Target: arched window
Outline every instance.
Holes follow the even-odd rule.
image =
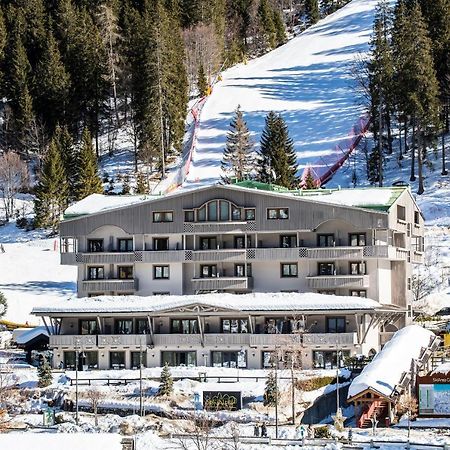
[[[215,222],[240,221],[244,220],[244,215],[247,216],[247,213],[244,214],[244,209],[227,200],[211,200],[200,206],[200,207],[193,210],[185,211],[185,221],[191,222],[194,216],[196,222]],[[249,220],[254,220],[254,207],[249,212]]]

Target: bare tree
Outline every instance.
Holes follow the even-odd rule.
[[[408,440],[410,436],[411,424],[411,420],[417,416],[418,410],[418,403],[416,398],[413,394],[409,393],[403,393],[399,398],[397,405],[397,411],[401,414],[407,414],[408,420]]]
[[[0,194],[2,194],[6,220],[8,220],[13,215],[15,207],[15,202],[17,194],[28,185],[29,179],[29,175],[27,165],[21,159],[17,153],[7,152],[0,156]]]
[[[15,385],[17,379],[11,366],[7,364],[0,364],[0,433],[8,427],[8,423],[10,420],[8,413],[8,409],[12,406],[10,403],[12,399],[11,391],[13,386]]]
[[[210,418],[206,412],[198,411],[193,421],[194,427],[189,432],[188,436],[180,438],[177,442],[182,450],[190,450],[193,448],[197,450],[212,450],[216,447],[212,441],[211,431],[214,423],[214,419]]]
[[[103,392],[97,388],[94,387],[86,391],[86,398],[90,401],[91,405],[94,415],[95,426],[98,426],[98,407],[100,402],[105,396],[104,392]]]

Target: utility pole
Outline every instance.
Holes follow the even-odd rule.
[[[140,346],[140,353],[139,372],[139,379],[140,399],[140,414],[141,418],[144,414],[143,407],[143,387],[142,368],[142,343]]]
[[[79,355],[79,345],[80,343],[79,338],[76,338],[75,345],[75,379],[76,383],[75,390],[75,394],[76,414],[76,425],[80,424],[79,423],[79,405],[78,396],[79,398],[78,391],[78,375]]]
[[[295,425],[295,388],[294,381],[295,383],[294,376],[294,353],[292,353],[291,360],[291,403],[292,421],[292,425]]]
[[[275,353],[275,390],[276,388],[275,397],[275,438],[278,439],[278,397],[279,393],[278,386],[278,354],[276,350]]]

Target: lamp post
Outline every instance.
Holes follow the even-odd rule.
[[[139,379],[140,399],[140,414],[141,418],[144,415],[143,410],[143,387],[142,368],[142,356],[143,358],[142,351],[142,344],[140,344],[139,366]]]
[[[279,393],[278,388],[278,354],[276,349],[275,351],[275,438],[278,439],[278,397]]]
[[[75,338],[75,376],[76,380],[75,393],[76,415],[76,416],[75,420],[77,425],[79,424],[79,412],[78,391],[78,372],[79,358],[79,354],[80,338]]]

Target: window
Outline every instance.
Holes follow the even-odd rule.
[[[171,319],[171,333],[180,334],[198,334],[199,332],[198,322],[197,319]]]
[[[121,252],[132,252],[133,250],[133,239],[131,238],[120,238],[122,239],[118,239],[118,251]]]
[[[169,249],[169,238],[153,238],[153,250],[156,251],[164,251]]]
[[[241,263],[239,263],[234,265],[234,276],[239,277],[251,277],[252,275],[252,268],[250,263],[245,264]],[[248,270],[246,272],[245,268],[246,269]]]
[[[336,271],[335,272],[335,267],[334,263],[330,263],[326,262],[328,263],[319,263],[318,266],[318,275],[321,276],[326,276],[335,275]]]
[[[317,243],[318,247],[333,247],[335,244],[334,234],[319,234],[317,237]]]
[[[197,210],[197,220],[201,222],[204,221],[206,221],[206,206],[204,206]]]
[[[153,212],[153,221],[154,223],[167,222],[173,222],[173,211],[164,211],[162,212]]]
[[[349,245],[352,246],[365,246],[366,244],[366,234],[364,233],[350,233],[349,236]]]
[[[262,354],[263,368],[271,368],[275,366],[276,356],[275,352],[271,351],[263,351]]]
[[[170,367],[177,366],[197,366],[196,355],[197,352],[193,351],[184,352],[168,351],[162,351],[161,354],[162,365],[168,364]]]
[[[241,209],[232,204],[231,206],[232,208],[232,220],[235,221],[240,221],[242,217],[241,214]]]
[[[350,352],[347,350],[343,351],[339,351],[337,356],[337,351],[313,351],[313,367],[316,368],[328,369],[332,369],[336,368],[338,360],[339,367],[343,367],[345,358],[349,356]]]
[[[418,211],[414,211],[414,224],[419,225],[420,223],[420,213]]]
[[[364,290],[351,290],[350,293],[351,296],[357,297],[361,297],[366,298],[367,296],[367,292]]]
[[[154,266],[153,269],[153,278],[156,279],[169,279],[169,266]]]
[[[292,331],[292,325],[291,321],[283,318],[274,318],[272,319],[266,319],[265,327],[267,334],[290,334]]]
[[[297,236],[295,235],[281,235],[280,238],[280,247],[283,248],[293,248],[297,246]]]
[[[246,355],[245,349],[240,351],[212,351],[212,366],[214,367],[247,368]]]
[[[131,352],[131,368],[134,369],[138,369],[142,364],[142,367],[146,367],[146,353],[145,351],[141,352],[137,351],[138,352]]]
[[[96,267],[88,267],[88,280],[104,279],[104,268],[103,266],[100,266]]]
[[[207,204],[208,220],[209,221],[217,221],[218,218],[217,203],[216,201],[212,201]]]
[[[111,351],[110,353],[109,351],[110,361],[110,368],[113,369],[124,369],[125,367],[125,352],[123,352]]]
[[[297,277],[298,275],[298,268],[297,263],[282,263],[281,266],[281,276],[282,278],[289,277]]]
[[[220,221],[227,221],[229,220],[230,210],[230,203],[226,201],[220,201],[219,203],[220,217]]]
[[[366,273],[366,263],[364,262],[350,262],[349,265],[349,274],[352,275],[365,275]]]
[[[83,335],[94,335],[98,334],[98,325],[97,320],[93,319],[83,319],[81,320],[80,321],[80,334]]]
[[[194,222],[195,220],[195,215],[193,210],[188,210],[184,211],[184,221],[187,222]]]
[[[133,323],[132,319],[119,319],[115,321],[115,333],[118,334],[133,334]]]
[[[88,239],[88,252],[103,252],[103,239]]]
[[[255,209],[251,208],[252,209],[245,209],[245,220],[250,221],[254,221],[255,219]]]
[[[412,284],[411,279],[409,276],[407,279],[407,290],[409,290],[409,292],[412,288]]]
[[[216,249],[218,248],[217,243],[217,238],[215,237],[201,237],[200,240],[200,249],[203,250],[211,250]]]
[[[234,239],[234,248],[237,249],[244,249],[245,247],[245,237],[243,236],[236,236]]]
[[[397,220],[404,221],[406,221],[406,209],[404,206],[398,205],[397,206]]]
[[[328,295],[336,295],[336,291],[334,290],[319,290],[318,292],[319,294]]]
[[[222,319],[222,333],[248,333],[249,331],[249,326],[248,319]]]
[[[288,219],[289,217],[289,209],[287,208],[269,208],[267,211],[267,219],[271,220],[278,219]]]
[[[63,356],[63,360],[64,368],[67,370],[75,370],[76,352],[74,351],[64,351]]]
[[[330,333],[345,333],[346,329],[346,324],[345,317],[327,317],[327,332]]]
[[[148,319],[136,319],[136,333],[139,334],[149,334],[149,332],[150,332]]]
[[[118,278],[121,279],[133,279],[133,266],[120,266],[117,268],[118,274]]]
[[[165,291],[161,292],[153,292],[152,295],[170,295],[170,292],[168,291]]]
[[[208,278],[217,277],[217,265],[202,265],[201,268],[201,278]]]

